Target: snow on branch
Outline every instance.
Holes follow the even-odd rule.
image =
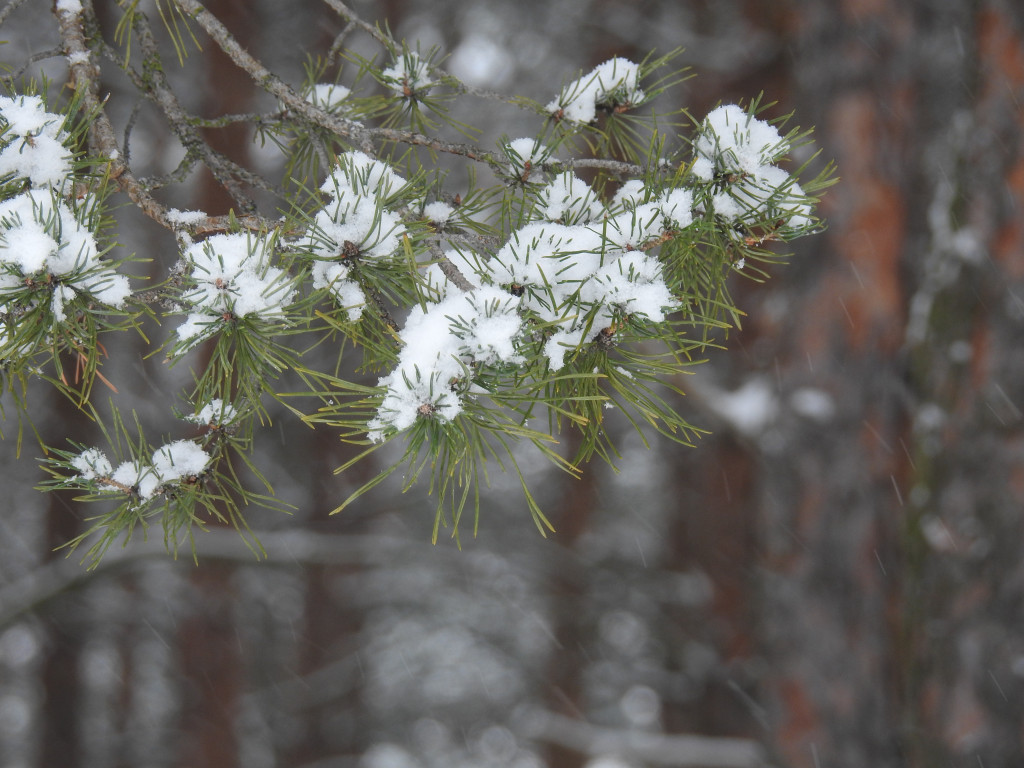
[[[637,62],[615,57],[536,100],[472,89],[438,66],[442,51],[422,52],[359,19],[341,0],[327,2],[347,25],[335,42],[360,29],[381,49],[374,59],[349,54],[358,71],[340,66],[336,45],[325,59],[311,59],[304,82],[289,83],[268,69],[199,0],[168,0],[156,26],[137,3],[124,4],[114,30],[105,30],[90,0],[60,0],[53,6],[73,97],[62,103],[41,87],[0,98],[0,364],[20,415],[28,416],[27,381],[48,381],[98,421],[106,446],[47,447],[47,489],[69,488],[108,508],[74,544],[91,537],[94,563],[115,542],[158,519],[172,551],[207,521],[220,520],[245,530],[245,505],[284,506],[252,460],[256,439],[274,404],[361,447],[360,459],[397,440],[404,457],[338,501],[338,511],[402,466],[409,487],[425,472],[438,502],[435,531],[450,520],[454,537],[467,503],[478,515],[490,458],[520,477],[526,506],[540,531],[551,529],[516,462],[523,443],[574,475],[594,454],[611,461],[618,453],[604,424],[606,409],[621,409],[640,432],[650,428],[685,444],[697,433],[673,403],[679,372],[702,358],[713,337],[739,320],[729,289],[734,273],[761,275],[778,256],[769,246],[817,231],[815,203],[830,181],[830,165],[813,176],[788,157],[809,142],[808,134],[762,118],[758,105],[722,105],[694,124],[692,136],[675,133],[685,115],[664,107],[662,95],[684,78],[670,55]],[[148,441],[136,416],[114,407],[108,423],[100,420],[92,399],[93,380],[117,389],[98,369],[128,329],[149,343],[143,323],[161,315],[177,318],[152,345],[172,364],[184,361],[194,371],[183,409],[189,432]],[[188,112],[167,73],[166,42],[184,56],[202,33],[275,102],[269,112],[200,116]],[[125,201],[163,227],[173,259],[152,265],[158,279],[133,292],[130,257],[115,258]],[[143,128],[131,109],[121,146],[100,83],[114,66],[163,123]],[[176,169],[155,178],[141,179],[132,167],[129,140],[150,129],[185,150]],[[234,208],[223,216],[162,202],[201,167],[229,192]],[[267,155],[251,167],[215,151],[205,132],[248,124]],[[462,113],[484,118],[506,106],[532,118],[533,130],[518,138],[491,136],[452,117],[457,100]],[[579,434],[577,455],[567,456],[554,446],[567,430]],[[243,464],[257,489],[238,479]]]

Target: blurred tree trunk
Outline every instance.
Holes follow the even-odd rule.
[[[181,656],[181,676],[188,681],[181,728],[190,736],[182,750],[188,765],[233,767],[239,764],[239,745],[234,737],[244,651],[232,608],[237,595],[232,583],[233,569],[206,566],[191,573],[192,590],[199,597],[198,610],[181,623],[177,642]],[[204,41],[202,65],[204,80],[201,86],[202,110],[206,116],[245,113],[252,108],[253,87],[248,77],[218,46]],[[251,47],[259,21],[259,9],[237,0],[212,0],[206,5],[232,32],[243,46]],[[204,130],[204,137],[213,149],[244,166],[252,143],[252,131],[242,122],[227,127]],[[232,209],[239,213],[237,202],[204,166],[201,170],[197,195],[200,209],[213,214],[225,214]],[[210,354],[208,344],[203,356]],[[214,520],[211,525],[224,525]]]
[[[795,108],[801,124],[816,124],[823,152],[838,160],[842,181],[825,199],[830,231],[806,245],[764,290],[744,286],[751,322],[736,339],[752,364],[777,380],[781,409],[776,422],[751,448],[757,457],[758,478],[748,487],[759,509],[757,642],[765,665],[762,693],[779,762],[794,768],[1019,764],[1024,696],[1024,569],[1021,565],[1024,437],[1021,414],[1024,356],[1018,351],[1024,307],[1024,151],[1024,7],[1011,2],[795,0],[784,15],[750,3],[751,18],[778,34],[787,62],[772,98]],[[830,418],[814,418],[794,396],[803,386],[825,391],[835,408]],[[729,444],[713,441],[727,469]]]
[[[89,621],[71,601],[62,601],[55,608],[45,625],[44,661],[41,667],[41,686],[44,692],[39,764],[45,768],[67,765],[65,756],[79,752],[82,746],[82,736],[76,705],[81,692],[79,671],[80,647],[77,638],[83,624]],[[71,499],[72,493],[56,492],[47,502],[45,552],[40,560],[46,564],[67,555],[60,548],[82,532],[81,520]],[[52,422],[59,424],[68,439],[86,441],[95,432],[80,410],[72,406],[68,398],[53,392],[48,394],[51,403],[50,414]]]

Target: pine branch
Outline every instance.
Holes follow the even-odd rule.
[[[97,156],[107,159],[107,174],[144,214],[169,230],[181,229],[169,216],[169,209],[153,197],[139,181],[123,158],[103,99],[99,95],[100,69],[88,44],[84,26],[87,16],[96,27],[92,0],[82,0],[83,12],[79,14],[63,11],[57,13],[58,25],[65,54],[69,62],[69,87],[82,98],[83,106],[92,116],[89,127],[90,150]],[[207,217],[206,221],[192,226],[191,230],[196,234],[224,231],[228,228],[228,217]],[[257,230],[266,229],[266,222],[248,215],[238,219],[240,225]]]
[[[308,423],[333,428],[342,439],[365,447],[344,469],[395,439],[405,442],[404,458],[355,489],[339,510],[403,467],[406,489],[420,479],[437,502],[435,535],[446,524],[456,539],[467,504],[477,518],[490,466],[518,476],[526,507],[541,534],[551,528],[517,463],[517,444],[525,444],[573,476],[594,456],[614,464],[619,450],[605,423],[606,408],[617,409],[645,442],[650,430],[688,445],[701,433],[674,406],[679,372],[697,363],[743,315],[729,294],[732,274],[763,278],[761,263],[780,258],[768,248],[819,229],[813,206],[831,180],[831,165],[808,182],[781,164],[808,136],[759,119],[757,103],[717,107],[686,137],[677,137],[678,113],[660,113],[651,99],[684,79],[680,70],[654,75],[674,54],[635,63],[618,57],[567,83],[537,118],[536,136],[498,139],[496,150],[443,137],[444,130],[473,131],[449,115],[454,98],[494,95],[472,90],[380,29],[361,22],[342,0],[326,0],[347,24],[332,46],[359,29],[393,57],[385,66],[360,59],[360,73],[378,87],[354,95],[338,82],[318,83],[325,66],[308,66],[308,81],[296,91],[254,58],[198,0],[175,0],[160,13],[180,57],[193,20],[261,90],[279,99],[280,111],[197,117],[183,107],[164,72],[157,32],[133,2],[126,9],[113,38],[123,51],[106,44],[91,1],[60,3],[57,18],[74,96],[63,115],[50,113],[35,94],[0,104],[38,120],[25,134],[0,124],[0,150],[16,143],[25,167],[0,179],[0,237],[15,244],[0,255],[4,277],[0,357],[13,382],[43,376],[99,422],[90,397],[104,345],[98,334],[134,328],[157,307],[180,321],[158,346],[173,364],[203,346],[185,419],[202,425],[201,435],[155,445],[127,431],[115,405],[107,437],[115,463],[96,447],[48,448],[46,489],[73,489],[115,508],[94,518],[92,557],[157,518],[171,547],[206,520],[223,520],[246,532],[242,504],[280,505],[249,456],[256,427],[270,421],[266,400],[314,402],[315,414],[286,406]],[[176,169],[159,177],[137,178],[129,160],[139,105],[131,111],[120,148],[99,89],[101,58],[116,65],[162,117],[161,135],[174,137],[186,150]],[[111,251],[110,182],[175,237],[181,254],[164,283],[134,294]],[[259,216],[251,196],[257,189],[285,196],[269,179],[214,150],[200,129],[250,124],[282,154],[291,208],[277,219]],[[196,168],[207,168],[245,215],[176,211],[156,200],[152,191],[183,183]],[[467,186],[454,189],[438,155],[466,159]],[[552,447],[561,429],[579,435],[569,458]],[[350,367],[381,375],[373,387],[342,378]],[[250,492],[235,465],[264,483],[265,493]],[[28,163],[39,145],[55,154],[49,166]],[[39,229],[58,244],[56,253],[37,249]],[[300,391],[280,393],[276,381],[288,372]],[[475,171],[482,165],[497,180],[478,188]],[[310,364],[306,350],[338,350]],[[523,99],[501,97],[508,104],[538,112]],[[129,62],[132,40],[141,52],[141,65]]]
[[[215,43],[242,69],[249,74],[255,84],[280,100],[292,112],[314,125],[364,148],[374,140],[424,147],[433,151],[450,154],[485,163],[503,169],[506,163],[496,154],[466,143],[452,142],[417,132],[387,128],[368,128],[338,117],[304,99],[279,78],[267,69],[241,46],[219,20],[196,0],[174,0],[175,3],[199,23]]]

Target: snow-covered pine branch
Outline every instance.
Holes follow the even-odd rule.
[[[244,504],[281,505],[266,482],[258,493],[240,479],[236,465],[262,478],[251,456],[272,403],[363,448],[362,458],[395,441],[404,442],[404,458],[338,502],[338,510],[402,466],[409,487],[426,467],[438,504],[436,520],[457,523],[470,497],[476,514],[489,460],[514,469],[524,442],[574,474],[593,453],[610,460],[616,454],[602,420],[609,407],[684,443],[696,433],[671,403],[676,374],[739,315],[728,294],[729,276],[776,257],[764,246],[816,231],[815,198],[829,182],[828,166],[811,180],[786,170],[790,153],[807,143],[807,134],[759,118],[755,106],[722,105],[700,121],[665,107],[668,90],[683,78],[670,70],[671,56],[637,63],[618,57],[572,79],[546,101],[513,100],[469,88],[437,66],[437,51],[423,54],[363,25],[382,48],[379,60],[360,59],[356,76],[329,59],[309,68],[306,82],[290,85],[251,56],[198,0],[172,0],[163,21],[181,56],[191,45],[175,22],[198,25],[279,107],[274,113],[202,118],[187,113],[171,89],[153,25],[135,3],[124,8],[119,30],[134,29],[146,68],[132,59],[125,34],[111,35],[124,50],[88,36],[100,27],[89,0],[62,0],[55,9],[75,97],[62,105],[44,88],[0,97],[0,308],[4,381],[20,415],[31,418],[27,381],[49,381],[100,422],[107,445],[49,446],[47,489],[72,489],[107,508],[74,544],[91,537],[94,560],[119,538],[158,519],[172,550],[205,522],[221,519],[245,530]],[[206,164],[240,205],[226,215],[176,210],[154,194],[177,178],[173,173],[158,184],[138,177],[99,94],[98,79],[113,60],[163,115],[169,131],[188,147],[187,164]],[[180,410],[192,431],[178,427],[157,443],[146,438],[139,417],[114,410],[101,419],[91,388],[96,378],[117,392],[99,370],[102,354],[117,355],[117,335],[160,313],[177,317],[153,343],[172,361],[188,360],[196,374]],[[117,212],[125,197],[164,229],[178,253],[155,286],[132,275],[129,258],[115,259]],[[449,116],[455,99],[503,102],[534,116],[534,136],[464,141],[472,130]],[[278,177],[229,163],[195,130],[252,121],[258,137],[279,151]],[[469,183],[459,183],[437,160],[440,154],[467,166]],[[275,209],[260,210],[248,189],[281,194]],[[524,499],[541,531],[550,526],[523,480]],[[580,433],[575,456],[558,448],[559,436],[570,430]],[[689,136],[662,128],[688,122]],[[333,3],[344,18],[354,19],[346,5]]]

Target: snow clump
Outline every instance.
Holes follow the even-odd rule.
[[[612,208],[634,208],[639,204],[645,201],[646,195],[646,188],[641,180],[637,179],[633,179],[624,182],[614,196],[611,205]]]
[[[563,88],[558,97],[545,107],[546,111],[577,123],[590,123],[594,121],[599,107],[635,106],[643,102],[645,95],[640,86],[640,65],[617,56],[599,65],[588,74],[572,82]]]
[[[799,229],[810,225],[811,207],[800,185],[785,171],[775,165],[790,149],[789,142],[780,135],[776,127],[750,115],[737,105],[724,105],[707,114],[694,145],[695,157],[691,172],[704,182],[714,182],[722,188],[710,198],[715,213],[735,221],[761,220],[767,216],[784,218],[789,229]]]
[[[144,499],[152,498],[162,488],[177,481],[198,476],[204,471],[211,457],[202,447],[189,440],[178,440],[160,447],[153,453],[150,466],[143,471],[138,481],[138,493]]]
[[[72,154],[65,144],[69,137],[64,127],[65,116],[47,112],[40,96],[19,95],[14,97],[0,96],[0,178],[27,179],[34,188],[52,187],[61,191],[72,174]]]
[[[205,212],[197,210],[187,210],[183,211],[176,208],[169,208],[166,212],[165,216],[168,222],[172,225],[181,227],[195,225],[201,223],[208,217]]]
[[[554,177],[539,193],[542,216],[548,221],[566,224],[583,224],[598,220],[604,214],[604,207],[591,187],[572,173],[567,171]]]
[[[455,212],[453,207],[442,201],[434,201],[424,206],[423,215],[427,220],[442,227],[444,226]]]
[[[95,301],[116,308],[121,308],[131,292],[127,277],[119,274],[105,261],[101,259],[95,236],[79,219],[71,208],[49,191],[32,190],[0,203],[0,303],[23,298],[27,289],[34,304],[48,299],[55,323],[61,323],[68,319],[68,304],[79,299],[83,304]]]
[[[192,310],[177,330],[177,335],[187,349],[220,330],[235,319],[253,316],[263,320],[280,319],[295,295],[295,285],[284,270],[270,266],[270,257],[273,250],[273,237],[259,237],[242,233],[215,235],[201,242],[190,245],[183,254],[193,286],[182,295],[182,301]]]
[[[99,485],[109,489],[136,493],[144,500],[150,499],[171,483],[201,475],[212,458],[200,445],[188,440],[178,440],[162,446],[155,451],[147,465],[132,461],[123,462],[115,469],[103,452],[95,448],[88,448],[70,461],[71,466],[79,472],[77,477],[84,481],[94,481]]]
[[[346,309],[346,316],[351,323],[359,320],[366,304],[365,294],[358,282],[350,277],[351,269],[346,263],[318,261],[313,264],[311,273],[313,288],[317,290],[328,289],[338,307]]]
[[[406,98],[411,98],[435,85],[430,76],[430,67],[428,63],[420,59],[417,53],[409,51],[396,56],[391,66],[383,71],[381,75],[384,84],[398,96]]]
[[[320,189],[329,199],[328,204],[316,214],[310,236],[309,248],[315,258],[324,260],[366,258],[384,258],[398,249],[405,231],[400,216],[384,207],[385,201],[405,187],[405,181],[386,165],[355,150],[342,156],[338,165]]]
[[[616,318],[625,315],[641,315],[653,322],[663,322],[667,311],[677,304],[664,279],[661,263],[652,253],[637,249],[646,239],[661,235],[664,217],[658,207],[649,203],[650,211],[628,211],[613,218],[587,226],[533,221],[517,230],[492,260],[494,280],[522,298],[523,307],[556,328],[544,347],[552,371],[563,368],[565,354],[588,339],[615,332]]]
[[[307,100],[313,104],[327,111],[336,113],[344,110],[346,101],[352,92],[345,86],[338,84],[324,83],[313,85],[307,96]]]
[[[215,398],[194,414],[186,416],[185,420],[195,424],[202,425],[218,426],[228,424],[234,421],[238,415],[237,409],[231,403],[225,403],[221,398]]]
[[[95,448],[88,448],[72,460],[71,464],[79,473],[79,477],[85,480],[107,477],[113,473],[113,467],[103,452]]]
[[[535,139],[529,138],[520,138],[504,142],[501,147],[510,165],[510,173],[525,182],[534,173],[540,170],[539,166],[547,160],[550,155],[550,150]]]
[[[523,360],[517,349],[517,339],[522,330],[522,319],[518,313],[519,299],[498,288],[486,286],[469,293],[452,291],[442,301],[413,308],[400,334],[403,343],[397,368],[380,382],[387,390],[376,417],[368,423],[369,438],[380,442],[393,431],[402,431],[412,426],[420,416],[448,423],[461,413],[471,365],[520,364]]]
[[[317,289],[329,289],[336,303],[348,309],[349,320],[358,320],[366,301],[360,285],[352,278],[351,267],[357,260],[386,258],[399,249],[406,230],[400,216],[387,207],[388,200],[406,191],[406,181],[389,166],[360,151],[351,151],[339,156],[337,165],[320,189],[328,199],[327,205],[316,214],[305,246],[315,261],[312,269],[313,287]]]

